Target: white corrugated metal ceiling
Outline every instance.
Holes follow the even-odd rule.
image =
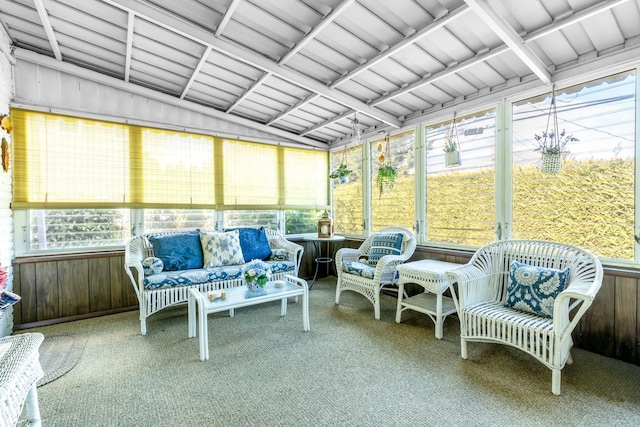
[[[640,32],[640,0],[228,0],[0,0],[0,21],[17,49],[32,51],[149,88],[232,115],[287,132],[313,145],[338,143],[350,139],[355,112],[364,133],[396,128],[447,107],[528,82],[549,85],[561,72],[581,67],[596,68],[618,54],[632,60],[637,55]]]

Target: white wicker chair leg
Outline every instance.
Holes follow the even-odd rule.
[[[146,318],[140,316],[141,328],[141,333],[143,336],[146,335],[147,330],[146,325]]]
[[[555,395],[560,395],[561,393],[561,370],[559,369],[552,369],[552,393]]]
[[[335,304],[339,304],[341,290],[340,289],[340,284],[338,280],[338,283],[336,287]]]
[[[461,338],[461,358],[466,359],[468,358],[467,351],[467,343],[465,339]]]
[[[567,365],[569,365],[573,363],[573,359],[571,353],[569,352],[566,362]]]
[[[375,320],[380,320],[380,298],[378,293],[375,298],[374,307],[374,314]]]

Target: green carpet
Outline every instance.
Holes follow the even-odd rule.
[[[38,388],[43,426],[381,426],[640,426],[640,367],[578,349],[573,350],[574,363],[563,370],[561,397],[551,394],[551,371],[525,354],[504,345],[469,343],[469,360],[460,359],[457,317],[446,319],[443,341],[434,338],[434,325],[426,315],[405,311],[402,324],[395,324],[395,298],[384,294],[380,321],[373,319],[373,306],[360,295],[344,292],[339,306],[334,305],[335,278],[317,282],[310,294],[311,332],[302,332],[301,304],[290,302],[287,317],[280,317],[279,302],[238,309],[232,319],[225,312],[209,316],[210,361],[200,362],[197,339],[188,339],[186,306],[167,309],[148,319],[148,336],[141,336],[137,311],[36,329],[46,335],[73,333],[89,337],[81,357],[74,369],[53,382]]]

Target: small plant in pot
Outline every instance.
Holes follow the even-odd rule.
[[[562,165],[562,158],[569,152],[566,148],[567,143],[578,141],[580,140],[571,134],[568,136],[564,128],[556,139],[556,132],[552,131],[548,132],[544,130],[541,135],[535,134],[533,135],[538,146],[537,150],[541,151],[542,157],[542,169],[543,173],[547,173],[554,174],[560,172]]]
[[[454,140],[450,138],[446,138],[443,148],[445,155],[445,167],[459,166],[461,163],[460,157],[460,153],[458,149],[458,143]]]
[[[385,164],[380,165],[376,179],[380,198],[384,191],[391,189],[394,185],[397,173],[395,169],[391,165]]]
[[[337,169],[332,172],[329,176],[332,179],[339,179],[341,183],[346,183],[347,179],[347,178],[352,172],[351,170],[347,169],[347,165],[345,163],[341,163]]]

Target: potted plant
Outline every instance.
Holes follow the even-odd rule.
[[[448,137],[447,137],[443,146],[443,150],[445,154],[445,167],[452,167],[461,165],[460,153],[458,149],[458,145],[456,141]]]
[[[346,183],[347,181],[347,177],[351,174],[351,170],[347,169],[347,165],[345,163],[341,163],[337,169],[332,172],[329,176],[332,179],[339,179],[341,183]]]
[[[384,191],[393,188],[395,181],[397,173],[393,166],[387,164],[383,164],[379,167],[376,179],[380,197]]]
[[[567,135],[566,131],[564,128],[557,137],[555,131],[544,131],[539,135],[534,133],[534,137],[542,156],[542,173],[555,174],[561,171],[562,164],[562,159],[568,152],[566,146],[568,142],[580,141],[572,135]]]

